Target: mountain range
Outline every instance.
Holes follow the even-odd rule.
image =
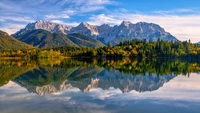
[[[83,46],[94,47],[90,44],[98,45],[98,47],[104,45],[102,44],[108,45],[106,44],[111,43],[113,45],[115,45],[122,41],[126,40],[139,39],[145,39],[148,41],[152,40],[153,41],[157,41],[158,39],[170,41],[178,41],[178,39],[173,36],[158,25],[156,24],[143,22],[139,22],[135,24],[132,23],[128,21],[124,21],[119,25],[112,26],[108,24],[104,24],[99,26],[95,25],[91,25],[86,22],[81,22],[78,26],[74,27],[72,27],[51,22],[47,21],[39,20],[33,23],[29,23],[24,29],[22,29],[14,34],[12,36],[26,43],[42,48],[52,47],[59,46],[76,46],[81,47]],[[74,34],[76,34],[76,38],[71,39],[70,37],[74,37]],[[87,41],[89,44],[84,45]],[[78,43],[83,43],[80,45],[76,43]]]

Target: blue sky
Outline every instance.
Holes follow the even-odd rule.
[[[158,24],[166,30],[176,37],[181,40],[187,40],[191,39],[192,42],[196,42],[200,41],[200,4],[200,0],[39,0],[35,1],[31,0],[0,0],[0,29],[7,32],[11,34],[26,26],[26,24],[40,20],[46,20],[71,26],[77,26],[80,22],[85,21],[91,24],[98,25],[105,23],[116,25],[120,24],[123,20],[130,21],[133,23],[140,22],[140,21],[151,22]]]

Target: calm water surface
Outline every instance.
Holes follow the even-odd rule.
[[[32,62],[28,61],[7,61],[0,61],[0,113],[95,113],[163,113],[200,113],[200,65],[196,62],[172,61],[169,62],[165,61],[135,61],[130,60],[114,61],[97,61],[85,62],[72,60],[58,61],[57,60],[49,62],[45,61]]]

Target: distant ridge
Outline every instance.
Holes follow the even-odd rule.
[[[196,44],[200,44],[200,41],[196,43]]]

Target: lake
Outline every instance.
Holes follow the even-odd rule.
[[[92,59],[88,60],[82,59],[83,60],[67,59],[50,59],[28,60],[0,60],[0,112],[3,113],[95,113],[163,113],[200,113],[200,63],[198,62],[179,60],[168,60],[164,59],[156,60],[134,60],[125,58],[120,60],[101,60],[103,61]]]

